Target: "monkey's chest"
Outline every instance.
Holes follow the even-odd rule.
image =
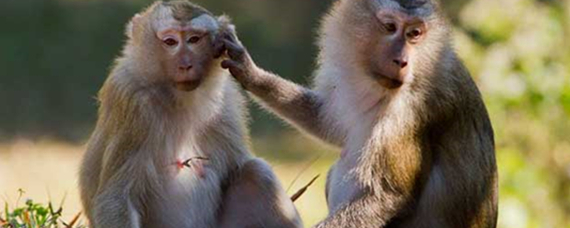
[[[221,183],[223,178],[219,172],[215,172],[216,168],[210,167],[206,164],[199,168],[196,162],[190,162],[188,167],[180,164],[174,164],[174,172],[165,177],[167,180],[162,188],[164,192],[161,194],[161,198],[155,199],[152,205],[156,210],[151,217],[151,227],[164,228],[186,228],[195,227],[214,228],[216,224],[216,212],[221,202]]]
[[[329,214],[333,214],[343,205],[352,201],[359,196],[362,191],[358,184],[356,177],[353,171],[356,167],[357,163],[357,157],[346,155],[347,151],[343,151],[343,157],[336,162],[330,169],[328,179],[327,201],[329,210]]]

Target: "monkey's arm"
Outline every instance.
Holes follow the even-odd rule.
[[[315,228],[331,228],[348,227],[371,228],[375,228],[384,227],[390,219],[392,219],[400,209],[404,207],[406,199],[404,197],[397,195],[383,196],[370,192],[366,192],[355,200],[342,207],[336,212],[320,223],[315,226]]]
[[[129,141],[118,138],[110,141],[105,150],[105,158],[101,165],[100,180],[89,209],[85,209],[91,222],[93,228],[103,227],[106,228],[139,228],[141,223],[140,218],[142,211],[141,204],[138,198],[131,198],[133,196],[139,195],[146,190],[141,183],[144,178],[144,170],[141,168],[142,164],[136,164],[141,159],[137,158],[137,154],[132,152],[136,150]]]
[[[225,228],[260,227],[285,228],[303,228],[302,223],[293,203],[286,194],[268,164],[262,160],[257,158],[247,162],[237,171],[237,175],[229,181],[229,185],[224,197],[220,218],[220,224],[216,227]]]
[[[242,83],[243,87],[251,93],[256,98],[255,100],[261,103],[267,108],[286,120],[290,124],[328,143],[342,147],[344,143],[344,135],[338,131],[325,121],[323,106],[324,100],[316,92],[298,85],[273,74],[259,69],[251,79],[237,79]]]
[[[140,196],[148,192],[150,184],[147,180],[151,179],[147,174],[152,172],[146,162],[148,160],[146,152],[160,146],[160,138],[150,142],[149,132],[154,132],[161,123],[157,121],[151,121],[157,114],[152,107],[150,99],[146,93],[136,92],[141,90],[133,89],[134,83],[126,84],[117,83],[116,78],[110,77],[100,92],[101,107],[99,111],[99,118],[96,132],[100,131],[112,136],[105,140],[103,145],[91,148],[102,151],[88,151],[88,153],[102,153],[103,155],[97,166],[88,168],[97,170],[99,176],[95,195],[91,203],[90,218],[94,228],[140,228],[140,215],[143,211],[141,199],[133,196]]]
[[[360,183],[361,192],[354,195],[351,200],[336,211],[331,213],[329,217],[314,227],[321,228],[357,227],[368,228],[379,228],[388,225],[396,217],[405,216],[413,206],[418,193],[432,170],[431,151],[426,151],[420,156],[420,150],[417,143],[409,142],[405,144],[394,138],[395,148],[390,146],[383,148],[377,148],[372,151],[366,151],[355,170],[344,175],[355,175],[356,180]]]
[[[224,47],[226,48],[229,59],[222,62],[222,67],[227,68],[237,81],[241,83],[243,87],[260,100],[263,104],[295,126],[329,143],[339,146],[344,145],[345,133],[330,125],[334,124],[327,122],[324,113],[324,106],[325,100],[316,92],[291,82],[257,67],[245,49],[233,34],[222,38]]]
[[[107,138],[97,127],[89,140],[86,152],[82,160],[79,177],[79,187],[81,199],[83,206],[83,212],[91,222],[92,211],[92,205],[97,192],[100,175],[100,169],[102,162],[104,149],[108,143]]]
[[[137,207],[139,204],[132,200],[130,196],[135,194],[131,193],[132,184],[127,177],[133,173],[127,175],[128,171],[123,174],[119,174],[108,181],[109,184],[103,187],[101,192],[96,195],[93,205],[92,214],[90,217],[92,227],[97,228],[140,228],[140,213]]]

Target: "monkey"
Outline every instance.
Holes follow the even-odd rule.
[[[497,223],[498,182],[493,128],[481,94],[466,68],[453,49],[450,26],[443,15],[440,3],[434,0],[338,0],[324,17],[319,32],[319,54],[312,88],[303,87],[258,67],[235,34],[226,35],[221,40],[228,55],[222,64],[256,101],[305,133],[342,149],[339,158],[329,171],[326,184],[326,195],[329,213],[325,219],[314,226],[318,228],[358,227],[363,228],[381,227],[394,228],[495,228]]]
[[[250,153],[244,99],[238,85],[220,65],[219,48],[215,45],[222,34],[235,29],[227,16],[215,16],[204,8],[187,1],[159,2],[133,17],[127,27],[127,41],[121,55],[116,61],[98,96],[99,103],[98,120],[80,167],[79,188],[85,213],[92,228],[182,228],[186,227],[215,228],[269,227],[286,228],[302,228],[302,222],[293,203],[288,197],[268,163]]]

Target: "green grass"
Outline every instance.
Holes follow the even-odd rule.
[[[63,208],[59,207],[55,208],[51,202],[45,205],[37,203],[30,199],[25,200],[23,207],[18,205],[20,200],[24,194],[24,190],[19,189],[19,196],[16,204],[12,209],[7,202],[4,205],[4,209],[0,216],[0,226],[3,228],[85,228],[86,226],[78,224],[79,218],[81,213],[78,213],[70,222],[66,222],[61,219]]]

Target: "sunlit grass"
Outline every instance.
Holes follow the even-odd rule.
[[[69,222],[62,221],[62,216],[63,208],[60,206],[56,208],[50,201],[45,205],[35,202],[31,199],[26,199],[23,206],[19,205],[20,201],[25,194],[25,190],[19,189],[18,191],[19,195],[16,201],[16,205],[12,207],[5,201],[3,211],[0,215],[0,227],[5,228],[57,228],[61,227],[68,228],[85,228],[86,226],[82,225],[80,221],[81,212],[77,213]]]
[[[77,213],[81,211],[81,206],[77,184],[79,162],[85,149],[84,145],[77,145],[50,140],[43,140],[35,141],[24,139],[20,139],[9,143],[0,144],[0,206],[9,205],[8,209],[0,207],[1,217],[4,221],[8,218],[18,218],[25,219],[24,208],[28,205],[21,205],[28,199],[33,199],[33,208],[42,211],[50,206],[52,200],[65,199],[58,208],[54,208],[52,218],[60,222],[60,227],[64,227],[62,221],[73,221]],[[327,213],[326,202],[324,194],[325,178],[328,168],[332,164],[335,153],[298,134],[290,134],[279,138],[254,140],[253,145],[256,154],[271,163],[284,188],[288,189],[287,193],[291,195],[304,186],[317,174],[321,175],[295,203],[307,228],[325,217]],[[19,189],[25,190],[25,195],[20,196]],[[24,220],[17,220],[21,225]],[[6,216],[6,211],[12,215]],[[24,226],[30,228],[36,226]]]
[[[81,145],[76,145],[49,140],[32,141],[28,140],[17,140],[10,143],[0,144],[0,205],[0,224],[5,223],[2,228],[6,228],[6,221],[15,221],[15,225],[29,224],[23,227],[31,228],[36,226],[30,226],[33,216],[40,216],[35,220],[41,222],[56,221],[60,226],[44,226],[48,228],[59,227],[66,227],[63,222],[75,222],[77,214],[81,209],[77,187],[77,172],[79,163],[85,148]],[[295,203],[306,227],[310,227],[325,218],[328,212],[324,192],[327,171],[338,155],[338,149],[327,147],[292,131],[277,137],[254,137],[253,146],[255,153],[270,163],[288,194],[292,195],[317,175],[321,175]],[[500,143],[497,148],[500,177],[500,201],[499,228],[516,227],[541,227],[537,224],[549,224],[564,223],[565,219],[560,211],[555,210],[555,201],[553,185],[542,170],[533,164],[541,161],[528,161],[517,149],[506,147]],[[538,219],[536,212],[539,209],[545,213],[550,213],[549,218]],[[65,202],[57,204],[57,209],[51,201],[66,198]],[[562,153],[560,161],[567,161],[567,153]],[[22,197],[17,189],[23,189],[27,192]],[[86,219],[82,217],[74,225],[78,225]],[[529,139],[529,143],[543,145]],[[540,203],[532,199],[539,199]]]

